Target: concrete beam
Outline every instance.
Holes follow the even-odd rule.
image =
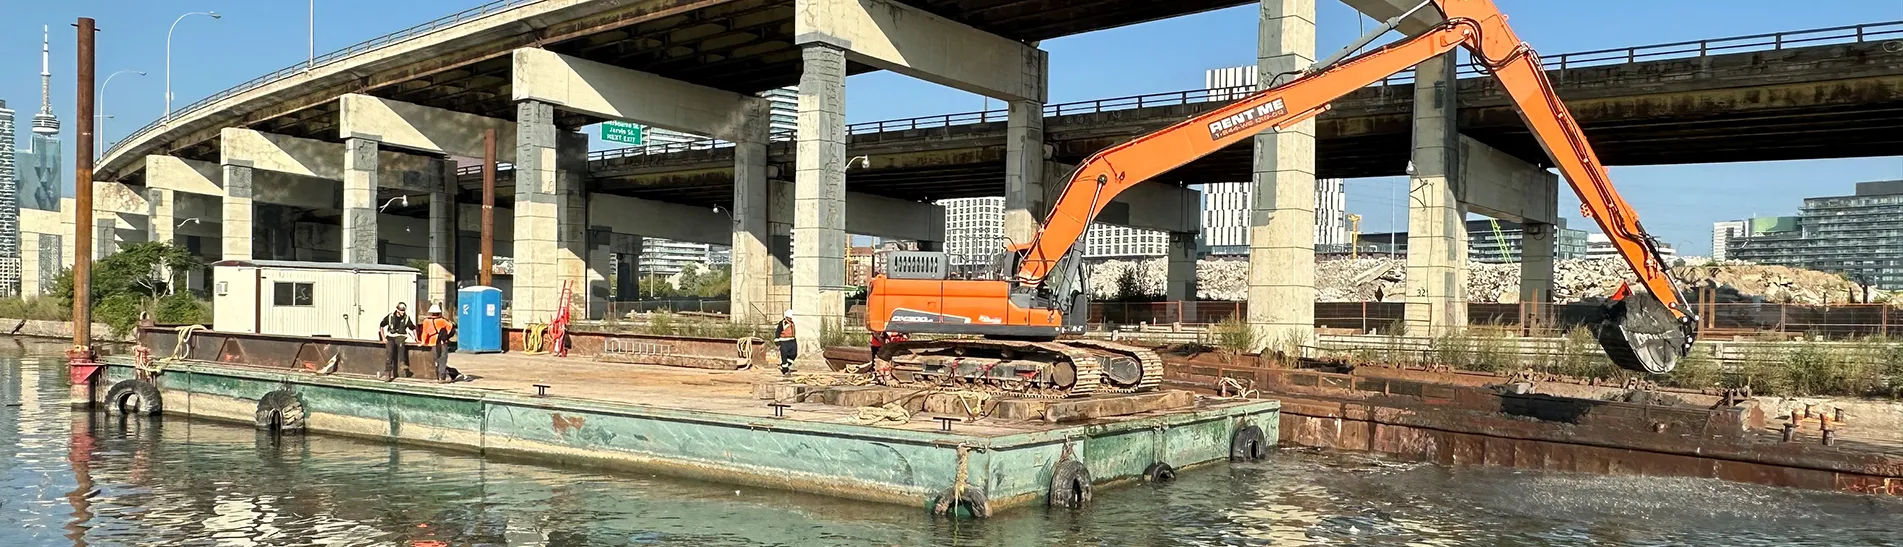
[[[847,233],[890,238],[941,242],[945,241],[945,212],[943,206],[874,195],[848,192],[845,197],[846,209],[845,229]],[[782,184],[787,192],[792,190],[791,184]]]
[[[384,145],[435,154],[480,158],[484,155],[483,142],[485,129],[496,129],[498,142],[513,142],[516,123],[511,121],[419,105],[359,94],[347,94],[339,97],[340,111],[339,137],[345,139],[359,138],[376,141]],[[513,162],[515,151],[498,146],[499,161]]]
[[[1044,78],[1048,61],[1046,52],[1027,44],[997,36],[892,0],[795,0],[795,40],[797,44],[824,43],[846,51],[850,60],[966,91],[1009,101],[1047,101],[1047,91]]]
[[[679,241],[725,245],[731,245],[731,218],[725,213],[717,212],[710,208],[685,205],[614,195],[596,193],[588,197],[588,217],[590,226],[610,228],[613,233],[628,234]]]
[[[1347,5],[1379,21],[1383,21],[1398,16],[1419,4],[1419,0],[1341,0]],[[1430,7],[1418,11],[1413,15],[1402,21],[1397,30],[1410,36],[1418,34],[1444,21],[1444,17],[1436,10]]]
[[[282,173],[330,181],[344,180],[346,151],[343,144],[275,134],[240,128],[227,128],[221,132],[221,164],[231,166],[249,167],[259,173],[268,172]],[[377,175],[380,186],[421,193],[433,192],[447,182],[436,165],[443,159],[379,149],[376,153]],[[259,186],[261,194],[269,189]]]
[[[128,184],[106,181],[93,181],[94,194],[93,209],[95,213],[108,213],[144,216],[149,213],[149,206],[146,196],[140,191]]]
[[[145,162],[145,181],[147,187],[202,195],[223,195],[222,176],[219,164],[162,155],[147,155]]]
[[[1139,183],[1121,193],[1102,209],[1095,222],[1120,226],[1177,233],[1191,233],[1201,231],[1201,193],[1193,189],[1157,182]]]
[[[765,99],[685,82],[656,75],[564,55],[541,49],[525,48],[514,51],[512,97],[516,101],[532,100],[551,104],[560,109],[613,119],[626,120],[671,130],[710,136],[732,142],[744,141],[755,137],[748,124],[766,124],[770,105]]]
[[[221,164],[228,166],[246,167],[254,170],[271,171],[329,180],[343,180],[343,151],[340,144],[275,134],[240,128],[226,128],[221,131]]]
[[[1465,136],[1460,136],[1459,141],[1457,178],[1460,201],[1466,204],[1471,212],[1525,224],[1556,224],[1558,215],[1557,211],[1559,176]]]

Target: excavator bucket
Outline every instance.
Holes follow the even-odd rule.
[[[1632,293],[1628,287],[1621,287],[1606,310],[1606,317],[1597,332],[1598,341],[1615,364],[1626,369],[1649,374],[1662,374],[1671,372],[1679,359],[1685,355],[1692,334],[1685,329],[1677,318],[1655,297],[1648,293]]]

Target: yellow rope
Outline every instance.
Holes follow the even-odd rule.
[[[543,354],[548,353],[545,348],[545,335],[549,327],[549,324],[535,323],[527,326],[524,331],[522,339],[523,353],[529,355]]]

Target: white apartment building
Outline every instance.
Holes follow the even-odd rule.
[[[1615,258],[1621,256],[1617,248],[1613,245],[1608,236],[1602,233],[1589,233],[1587,237],[1586,258]],[[1668,243],[1658,242],[1660,255],[1667,260],[1678,257],[1675,249]]]
[[[992,257],[1004,249],[1003,197],[940,199],[937,204],[944,207],[946,216],[944,250],[949,256],[952,263],[957,265],[988,264]]]
[[[1203,234],[1206,245],[1219,254],[1242,254],[1250,244],[1250,214],[1253,184],[1248,182],[1224,182],[1203,184]],[[1346,217],[1344,179],[1316,179],[1315,232],[1316,245],[1345,246],[1351,243]]]
[[[1726,248],[1729,238],[1736,237],[1743,237],[1748,235],[1749,222],[1741,220],[1723,221],[1714,223],[1713,236],[1712,259],[1717,260],[1725,260],[1727,256]]]

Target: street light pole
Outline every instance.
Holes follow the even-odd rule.
[[[315,0],[309,0],[309,16],[307,21],[309,29],[308,56],[307,69],[314,68],[314,28]]]
[[[114,76],[127,72],[133,72],[141,76],[147,75],[145,71],[125,70],[119,70],[108,76],[100,85],[96,105],[98,121],[96,125],[95,152],[96,157],[103,156],[103,145],[106,140],[104,134],[104,121],[107,117],[105,110],[105,89]]]
[[[192,15],[207,15],[215,19],[221,19],[220,15],[215,12],[191,12],[182,15],[173,23],[168,31],[166,43],[166,67],[165,111],[164,120],[170,122],[172,112],[171,105],[173,96],[171,86],[171,48],[172,34],[179,22]]]

